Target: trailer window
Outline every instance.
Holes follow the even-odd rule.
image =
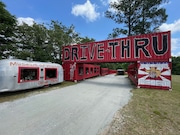
[[[23,82],[26,81],[24,82],[29,81],[38,80],[39,69],[37,68],[19,68],[19,74],[20,78],[19,76],[19,82]]]
[[[57,78],[57,69],[55,68],[46,68],[45,71],[45,79],[50,79]]]

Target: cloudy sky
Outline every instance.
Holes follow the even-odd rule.
[[[123,25],[119,25],[113,22],[113,20],[104,17],[104,12],[109,8],[108,3],[112,1],[118,1],[116,0],[0,0],[6,5],[6,9],[13,15],[15,15],[19,22],[20,23],[25,22],[32,26],[34,21],[37,23],[48,23],[52,20],[57,20],[67,26],[68,28],[72,23],[75,27],[76,32],[80,33],[80,36],[84,37],[86,36],[90,38],[94,38],[96,41],[103,40],[107,39],[109,33],[111,33],[113,28],[119,27],[123,27]],[[160,28],[161,31],[166,31],[171,30],[171,34],[172,56],[180,56],[180,14],[179,16],[180,10],[180,0],[169,0],[169,3],[163,6],[166,10],[168,15],[168,19],[166,23],[162,24]]]

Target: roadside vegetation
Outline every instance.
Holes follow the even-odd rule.
[[[0,59],[15,58],[26,60],[29,60],[45,62],[53,62],[61,64],[61,57],[62,47],[68,45],[88,42],[93,41],[95,40],[92,38],[85,37],[81,37],[79,33],[75,31],[75,27],[73,24],[69,26],[65,26],[60,22],[52,19],[50,23],[45,23],[39,24],[35,22],[34,23],[33,25],[29,25],[25,23],[21,24],[18,23],[17,18],[8,11],[6,9],[6,5],[2,2],[0,0]]]
[[[112,122],[106,132],[107,135],[179,135],[180,133],[180,79],[180,75],[173,75],[172,78],[172,83],[173,89],[174,90],[170,91],[151,89],[133,89],[132,91],[133,95],[131,100],[130,101],[123,109],[118,111],[115,116]]]

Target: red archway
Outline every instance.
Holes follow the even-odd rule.
[[[81,80],[78,78],[79,66],[81,64],[89,63],[89,65],[84,65],[85,67],[92,66],[92,63],[111,62],[132,62],[135,64],[130,65],[128,71],[129,78],[139,87],[143,87],[163,89],[171,89],[171,54],[170,31],[166,31],[168,32],[163,32],[147,34],[115,39],[101,41],[75,45],[71,45],[63,47],[63,65],[65,72],[65,80],[74,80],[72,81]],[[73,74],[73,77],[67,76],[69,73]]]

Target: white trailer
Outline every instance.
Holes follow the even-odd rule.
[[[44,62],[28,61],[17,59],[2,59],[4,60],[0,60],[0,92],[11,91],[25,90],[28,89],[41,87],[49,85],[54,84],[60,83],[64,81],[63,73],[63,69],[61,65],[54,63]]]

